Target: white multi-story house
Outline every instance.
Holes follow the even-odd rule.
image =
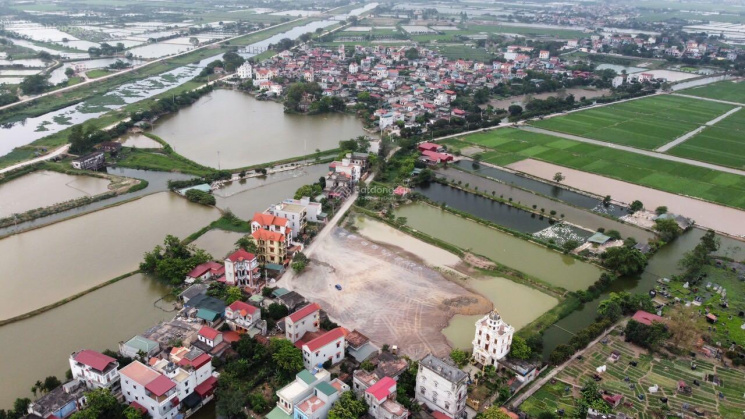
[[[277,217],[285,218],[288,222],[290,228],[294,236],[297,237],[304,231],[307,224],[307,214],[306,207],[302,205],[289,204],[285,203],[280,203],[269,207],[266,212]]]
[[[315,332],[319,330],[320,322],[320,306],[316,303],[312,303],[285,317],[285,334],[287,339],[294,343],[301,339],[307,332]]]
[[[242,79],[252,79],[253,77],[253,69],[252,65],[248,62],[244,62],[244,64],[243,64],[237,68],[236,72],[239,78]]]
[[[260,269],[257,257],[252,253],[240,249],[226,257],[224,262],[225,272],[225,282],[227,285],[244,287],[248,286],[253,288],[257,286],[258,281],[260,278]]]
[[[359,70],[359,65],[355,62],[353,62],[349,64],[349,73],[352,74],[356,74]]]
[[[539,59],[544,60],[548,60],[550,57],[550,51],[546,50],[541,50],[539,53]]]
[[[334,161],[329,164],[329,168],[335,172],[343,174],[350,177],[354,182],[358,182],[360,180],[362,173],[362,166],[359,164],[353,163],[350,158],[345,158],[340,161]]]
[[[322,209],[322,204],[318,202],[311,202],[310,197],[303,197],[299,200],[295,199],[286,199],[282,202],[285,204],[300,205],[304,207],[306,212],[307,221],[314,222],[322,222],[326,220],[326,215]]]
[[[109,388],[119,380],[118,366],[118,362],[113,358],[92,350],[82,350],[71,354],[69,361],[73,379],[77,379],[85,383],[86,387],[90,389],[103,388]]]
[[[231,330],[244,331],[250,330],[255,324],[261,320],[261,311],[257,308],[247,303],[240,301],[236,301],[225,308],[225,319]]]
[[[425,403],[431,410],[440,412],[454,419],[461,419],[466,417],[466,400],[468,375],[451,363],[444,361],[430,354],[420,361],[416,381],[416,400]]]
[[[409,416],[409,412],[395,400],[397,395],[396,388],[396,381],[389,377],[384,377],[365,390],[364,399],[368,406],[368,412],[374,419],[404,419]]]
[[[132,404],[136,407],[140,406],[154,419],[174,419],[179,412],[180,402],[176,383],[164,375],[150,368],[138,361],[134,361],[120,370],[120,378],[122,394],[128,404]]]
[[[189,349],[185,348],[173,348],[168,359],[160,359],[152,363],[152,369],[171,380],[175,385],[178,400],[183,401],[188,397],[199,397],[200,400],[211,395],[216,387],[217,381],[212,375],[212,371],[211,356],[196,348]],[[192,396],[195,392],[198,396]]]
[[[286,386],[276,392],[278,399],[276,407],[287,415],[293,415],[295,405],[298,404],[312,395],[315,387],[322,382],[330,382],[330,373],[324,369],[312,371],[304,370],[297,374],[295,380]]]
[[[253,233],[259,230],[265,230],[282,234],[288,242],[291,242],[293,238],[292,230],[289,228],[287,219],[281,217],[277,217],[267,213],[255,213],[251,223],[251,231]]]
[[[345,329],[338,327],[310,341],[302,345],[303,361],[307,370],[322,365],[327,361],[331,361],[332,365],[342,361],[345,355],[346,344],[345,337]]]
[[[475,361],[485,366],[492,365],[496,368],[498,365],[498,361],[505,357],[509,353],[514,332],[514,328],[505,322],[496,310],[494,310],[477,321],[475,335],[473,342],[473,357]]]
[[[344,383],[337,378],[330,382],[320,382],[313,390],[313,394],[295,406],[294,409],[293,419],[326,419],[331,408],[345,391],[349,391],[349,386]]]

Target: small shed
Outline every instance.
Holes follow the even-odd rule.
[[[710,313],[706,315],[706,321],[713,324],[717,322],[718,318],[717,316],[711,313]]]
[[[598,232],[594,234],[594,235],[587,239],[588,242],[599,245],[603,245],[607,243],[612,238],[599,232]]]

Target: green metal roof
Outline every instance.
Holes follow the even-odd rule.
[[[197,317],[211,322],[216,320],[220,317],[221,313],[216,312],[209,309],[203,308],[198,309],[196,316],[198,316]]]
[[[284,412],[282,409],[277,406],[266,415],[266,419],[291,419],[291,416]]]
[[[315,375],[311,374],[308,370],[304,370],[297,374],[297,378],[301,379],[304,382],[309,385],[316,381]]]
[[[158,347],[158,343],[152,340],[145,338],[141,336],[137,335],[132,338],[126,342],[126,345],[132,348],[137,349],[138,352],[141,351],[145,353],[149,353],[153,348]]]
[[[272,293],[273,296],[278,297],[279,297],[288,293],[290,291],[284,288],[276,288]]]
[[[592,243],[603,244],[610,240],[612,238],[608,236],[598,232],[599,233],[596,233],[587,240],[588,242]]]
[[[265,298],[261,295],[257,294],[253,295],[249,298],[249,301],[258,302],[262,302],[264,299]]]
[[[331,396],[337,392],[337,390],[327,382],[320,382],[316,387],[317,390],[321,392],[327,396]]]

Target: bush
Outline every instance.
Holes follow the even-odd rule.
[[[213,206],[216,204],[216,198],[209,193],[200,190],[194,189],[190,189],[185,193],[185,197],[190,201],[204,205]]]

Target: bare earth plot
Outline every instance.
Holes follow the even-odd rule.
[[[737,236],[745,236],[745,211],[735,209],[679,195],[669,193],[609,178],[532,159],[527,159],[509,165],[508,167],[544,179],[551,180],[556,172],[561,172],[566,178],[562,183],[572,187],[599,195],[611,195],[614,200],[627,203],[639,200],[648,208],[655,208],[659,206],[667,206],[671,212],[694,219],[698,225]]]
[[[745,168],[745,111],[740,110],[719,121],[714,125],[706,128],[698,134],[668,151],[669,154],[737,168]]]
[[[390,251],[342,228],[335,228],[325,240],[319,241],[311,263],[303,274],[292,278],[287,287],[303,295],[310,301],[318,302],[333,320],[350,329],[358,329],[376,343],[397,345],[404,353],[417,360],[430,352],[443,357],[451,351],[441,331],[448,323],[451,316],[457,314],[481,314],[491,309],[491,303],[483,297],[449,281],[439,273],[408,257]],[[342,286],[341,292],[335,288],[336,283]]]
[[[735,106],[713,102],[675,96],[665,95],[640,99],[602,107],[595,108],[530,123],[540,128],[638,148],[652,150],[664,145],[731,110]]]

